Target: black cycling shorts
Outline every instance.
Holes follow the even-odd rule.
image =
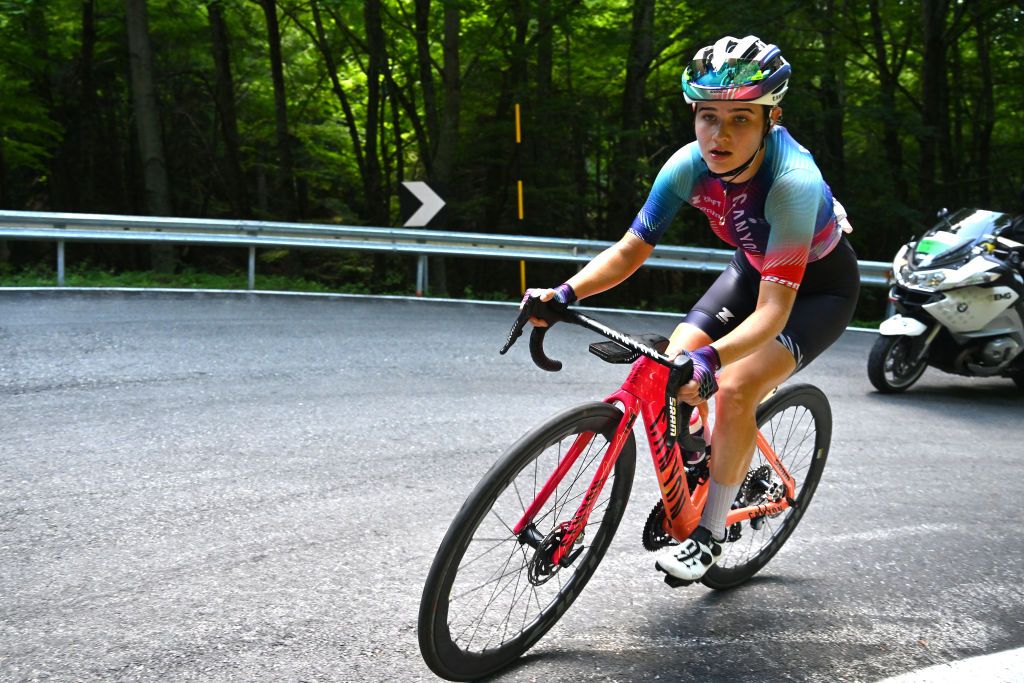
[[[845,236],[827,256],[807,265],[788,322],[777,338],[794,356],[798,372],[835,342],[842,334],[852,318],[859,294],[860,279],[856,255]],[[760,273],[748,261],[742,250],[738,249],[728,266],[684,319],[716,340],[733,330],[755,310],[761,279]]]

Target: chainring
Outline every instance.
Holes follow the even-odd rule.
[[[649,514],[642,533],[642,543],[645,550],[652,552],[671,545],[678,545],[678,543],[666,529],[666,515],[663,501],[659,499]]]

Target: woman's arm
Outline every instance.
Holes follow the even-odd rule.
[[[745,357],[772,340],[783,330],[791,312],[797,293],[796,289],[774,282],[762,280],[759,287],[758,301],[754,312],[733,330],[712,344],[718,353],[723,366]]]
[[[612,288],[625,280],[643,264],[655,248],[629,231],[619,241],[596,256],[567,281],[579,299],[594,295]],[[555,289],[549,289],[542,292],[539,298],[543,301],[549,301],[555,294]],[[543,327],[547,325],[544,321],[531,317],[530,322],[536,326]]]
[[[627,279],[645,262],[655,248],[629,231],[619,241],[596,256],[575,275],[566,281],[573,288],[579,300],[612,288]]]

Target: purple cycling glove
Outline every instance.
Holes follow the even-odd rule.
[[[567,306],[577,301],[577,297],[572,286],[567,283],[564,283],[554,288],[555,293],[554,300],[562,304]],[[526,290],[521,303],[525,303],[531,296],[538,296],[546,290],[538,288],[531,288]]]
[[[694,350],[689,354],[693,362],[693,379],[698,385],[698,395],[703,400],[708,400],[719,388],[715,377],[716,372],[721,368],[721,361],[717,350],[709,345]]]
[[[555,290],[555,294],[554,298],[558,300],[561,304],[569,305],[578,300],[573,287],[567,283],[564,283],[553,289]]]

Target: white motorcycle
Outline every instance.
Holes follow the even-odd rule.
[[[946,372],[969,376],[1004,376],[1012,378],[1021,389],[1024,384],[1024,217],[975,209],[962,209],[951,216],[944,210],[939,213],[940,222],[919,239],[903,246],[893,260],[893,285],[889,298],[897,313],[882,323],[868,360],[868,376],[875,388],[884,394],[904,391],[917,381],[929,365]]]

